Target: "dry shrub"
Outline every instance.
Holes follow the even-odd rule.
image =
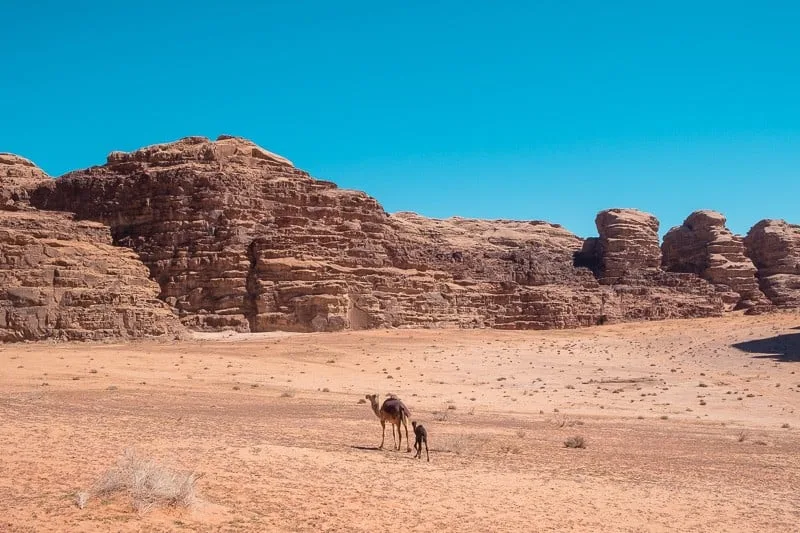
[[[505,443],[500,446],[499,449],[500,452],[506,454],[522,454],[522,448],[517,445],[509,443]]]
[[[486,437],[467,433],[459,433],[457,434],[445,434],[438,437],[436,441],[436,447],[431,447],[431,451],[436,451],[446,453],[453,453],[457,455],[467,454],[474,455],[485,447],[487,441]]]
[[[445,422],[449,419],[449,415],[447,411],[434,411],[433,414],[435,419],[440,422]]]
[[[572,419],[566,414],[562,414],[558,413],[550,420],[557,428],[572,427],[578,425],[583,425],[583,421],[579,420]]]
[[[581,436],[574,436],[565,440],[564,443],[565,447],[572,448],[585,448],[585,439]]]
[[[124,492],[130,497],[133,508],[138,512],[143,514],[158,506],[191,507],[195,500],[195,484],[201,476],[193,472],[177,471],[155,461],[140,455],[133,449],[126,449],[115,466],[110,469],[87,491],[78,493],[77,498],[78,507],[83,508],[91,497],[102,497]]]

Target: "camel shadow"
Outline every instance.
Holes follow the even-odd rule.
[[[403,457],[407,459],[413,459],[413,452],[408,452],[393,450],[383,450],[377,446],[367,446],[351,445],[349,448],[362,451],[386,451],[398,453],[402,453]]]
[[[800,333],[793,333],[779,335],[772,337],[733,344],[732,347],[748,353],[759,354],[753,356],[754,358],[765,359],[772,359],[783,362],[800,362]]]
[[[380,448],[377,446],[363,446],[351,445],[350,448],[365,451],[380,451]]]

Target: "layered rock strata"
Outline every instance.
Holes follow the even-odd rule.
[[[148,279],[148,271],[132,251],[112,246],[109,229],[98,223],[86,221],[76,223],[69,214],[30,210],[16,212],[0,211],[0,341],[56,339],[67,340],[95,340],[114,337],[137,337],[181,332],[182,327],[167,305],[157,299],[158,285]]]
[[[765,295],[779,308],[800,308],[800,226],[788,223],[782,220],[762,220],[751,228],[744,240],[748,256],[752,259],[758,271],[759,286]]]
[[[653,223],[646,215],[613,211],[603,215],[598,246],[581,253],[582,240],[555,225],[539,222],[483,221],[465,219],[431,220],[411,214],[388,215],[375,200],[364,193],[339,189],[332,183],[313,179],[286,160],[243,139],[224,136],[215,141],[194,137],[126,153],[112,153],[105,165],[67,174],[56,181],[54,188],[40,188],[31,199],[39,207],[77,212],[79,217],[109,224],[115,243],[135,250],[161,288],[160,297],[174,308],[186,325],[198,329],[330,331],[394,326],[536,328],[575,327],[609,321],[718,315],[723,307],[710,284],[691,274],[666,274],[660,270],[660,249],[650,241]]]
[[[728,310],[740,309],[759,310],[767,309],[770,303],[759,288],[756,267],[746,253],[743,239],[731,233],[726,226],[726,219],[722,214],[712,211],[697,211],[688,216],[682,225],[673,228],[665,235],[662,246],[663,257],[662,261],[663,267],[666,271],[691,273],[696,274],[716,286]]]
[[[610,318],[618,321],[623,320],[713,316],[721,314],[723,307],[722,300],[713,287],[695,274],[666,272],[661,269],[661,253],[658,236],[659,222],[653,215],[638,210],[614,208],[602,211],[595,218],[599,237],[584,240],[582,248],[576,255],[576,264],[585,265],[593,271],[601,285],[611,290],[612,294],[624,298],[624,303],[620,303],[621,313]]]

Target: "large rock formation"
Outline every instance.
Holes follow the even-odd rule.
[[[110,224],[115,243],[135,249],[161,287],[161,298],[173,306],[186,324],[199,329],[234,328],[240,330],[276,328],[307,329],[313,320],[315,329],[342,329],[349,304],[337,278],[347,273],[328,272],[332,265],[344,269],[375,268],[392,266],[388,251],[397,240],[380,205],[364,193],[337,189],[334,184],[313,179],[286,160],[239,138],[223,137],[215,142],[193,136],[174,143],[148,147],[129,154],[111,153],[107,165],[69,174],[57,180],[54,191],[43,190],[34,198],[37,205],[76,212],[80,217]]]
[[[581,254],[582,240],[557,226],[540,222],[482,221],[464,219],[432,220],[410,214],[387,215],[375,200],[364,193],[338,189],[334,184],[312,178],[285,159],[242,139],[224,136],[213,142],[196,136],[131,152],[110,154],[107,164],[62,176],[52,188],[40,188],[31,198],[36,206],[76,212],[79,217],[109,224],[115,243],[135,249],[161,287],[160,297],[173,307],[187,326],[200,329],[328,331],[392,326],[536,328],[563,328],[629,319],[707,316],[721,313],[722,304],[708,283],[691,274],[665,274],[661,269],[655,219],[646,214],[615,210],[599,215],[597,249]]]
[[[0,153],[0,210],[15,210],[27,207],[30,192],[50,179],[48,175],[29,160],[13,154],[5,153]]]
[[[167,305],[157,299],[158,285],[148,278],[148,270],[131,250],[112,246],[109,228],[95,222],[75,222],[69,214],[35,210],[29,204],[29,194],[35,190],[44,195],[52,186],[52,180],[29,160],[10,154],[0,154],[0,341],[56,339],[85,340],[112,337],[135,337],[179,332],[183,329]]]
[[[782,220],[763,220],[753,226],[744,240],[747,253],[757,267],[760,288],[775,305],[781,308],[800,308],[800,226],[788,223]]]
[[[663,255],[663,268],[668,271],[692,273],[700,276],[716,286],[728,310],[737,309],[764,309],[769,306],[769,302],[759,288],[754,263],[746,256],[743,239],[731,233],[725,225],[727,221],[722,214],[712,211],[697,211],[688,216],[682,225],[673,228],[665,235],[662,247]]]
[[[0,211],[0,341],[40,340],[45,339],[91,340],[113,337],[156,335],[178,332],[182,328],[166,304],[156,299],[159,287],[147,277],[147,270],[132,251],[112,246],[108,228],[95,222],[74,222],[69,214],[26,210],[16,212]]]
[[[652,215],[638,210],[614,208],[602,211],[595,218],[599,237],[586,239],[580,252],[576,253],[576,263],[589,267],[596,275],[600,284],[609,288],[618,305],[612,307],[610,319],[618,321],[625,320],[713,316],[721,313],[723,304],[713,287],[696,275],[664,272],[661,268],[661,253],[658,236],[659,221]]]

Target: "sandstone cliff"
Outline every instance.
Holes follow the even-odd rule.
[[[725,225],[726,219],[722,214],[712,211],[697,211],[688,216],[682,225],[673,228],[665,235],[662,247],[664,269],[668,271],[694,273],[707,280],[718,288],[727,310],[740,309],[763,310],[769,306],[769,302],[759,288],[756,276],[757,271],[752,261],[746,255],[743,239],[731,233]]]
[[[111,154],[105,165],[71,173],[58,179],[54,187],[37,189],[31,201],[39,207],[76,212],[79,217],[109,224],[115,243],[135,250],[161,288],[160,297],[174,308],[185,325],[198,329],[331,331],[352,328],[421,326],[437,327],[564,328],[621,320],[720,315],[723,304],[711,285],[694,275],[661,272],[656,220],[648,214],[616,209],[597,216],[600,237],[582,251],[583,241],[556,225],[540,222],[484,221],[464,219],[433,220],[406,213],[389,216],[375,200],[364,193],[339,189],[332,183],[313,179],[286,160],[243,139],[224,136],[215,141],[196,136],[131,152]]]
[[[166,304],[157,299],[159,286],[148,278],[148,271],[132,251],[112,246],[109,229],[101,224],[87,221],[75,222],[69,214],[35,210],[29,204],[29,196],[35,190],[44,195],[53,185],[49,177],[29,160],[10,154],[0,154],[0,341],[56,339],[83,340],[113,337],[135,337],[176,333],[183,329]]]
[[[49,338],[71,340],[92,340],[110,337],[134,337],[172,333],[183,329],[164,303],[156,299],[158,286],[147,278],[147,270],[132,251],[112,246],[108,228],[94,222],[75,222],[68,214],[26,210],[16,212],[0,211],[0,341],[40,340]]]
[[[759,285],[764,294],[779,308],[800,308],[800,226],[788,223],[782,220],[762,220],[751,228],[744,240],[748,255],[753,261],[758,270]]]

